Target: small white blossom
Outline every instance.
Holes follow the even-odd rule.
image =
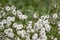
[[[15,21],[15,17],[11,17],[11,21]]]
[[[16,39],[17,40],[21,40],[18,36]]]
[[[36,31],[33,29],[31,29],[31,33],[34,33]]]
[[[52,27],[48,24],[45,24],[45,28],[47,32],[49,32],[51,28]]]
[[[36,33],[34,33],[34,36],[33,34],[32,38],[34,40],[38,38],[38,34]]]
[[[23,25],[22,24],[18,24],[16,28],[16,30],[19,30],[23,28]]]
[[[14,36],[13,32],[11,28],[7,29],[5,29],[4,32],[7,36],[13,38]]]
[[[52,39],[55,40],[57,40],[57,38]]]
[[[16,28],[17,28],[17,23],[13,23],[13,27]]]
[[[56,19],[58,17],[57,13],[54,13],[53,15],[53,19]]]
[[[34,13],[33,18],[38,18],[37,13]]]
[[[11,10],[15,10],[16,8],[13,4],[11,7]]]
[[[15,15],[17,14],[16,10],[12,10],[12,14]]]
[[[10,6],[7,6],[5,7],[6,11],[10,11],[11,10]]]
[[[60,31],[58,31],[59,36],[60,35]]]
[[[22,15],[21,11],[19,10],[17,10],[17,14],[18,16]]]
[[[2,21],[3,24],[6,24],[6,20],[4,18]]]

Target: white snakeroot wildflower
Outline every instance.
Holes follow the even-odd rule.
[[[18,36],[16,39],[17,40],[21,40]]]
[[[38,38],[38,34],[36,33],[34,33],[34,35],[32,37],[33,40],[36,40]]]
[[[22,32],[21,31],[17,31],[17,35],[19,35],[20,36]]]
[[[57,22],[58,28],[60,28],[60,21]]]
[[[11,21],[15,21],[15,17],[11,17]]]
[[[40,24],[44,21],[42,19],[38,19],[38,21]]]
[[[11,10],[10,6],[7,6],[5,7],[6,11],[10,11]]]
[[[29,36],[28,38],[27,36],[26,40],[30,40]]]
[[[34,13],[33,18],[38,18],[37,13]]]
[[[6,34],[12,33],[13,32],[11,28],[7,29],[5,29],[4,32]]]
[[[12,10],[12,14],[15,15],[17,14],[16,10]]]
[[[56,19],[58,16],[58,14],[56,13],[53,14],[53,19]]]
[[[45,31],[45,28],[43,27],[42,26],[41,31]]]
[[[44,31],[40,31],[40,36],[42,36],[46,35],[46,32]]]
[[[33,29],[31,29],[31,33],[34,33],[36,31]]]
[[[13,23],[13,27],[16,28],[17,28],[17,23]]]
[[[59,36],[60,35],[60,31],[58,31]]]
[[[47,32],[49,32],[51,28],[52,27],[48,24],[45,24],[45,28]]]
[[[13,4],[11,7],[11,10],[15,10],[16,8]]]
[[[11,21],[9,20],[6,21],[7,26],[11,25]]]
[[[27,30],[28,29],[32,29],[32,24],[28,24]]]
[[[21,11],[19,10],[17,10],[17,14],[18,16],[22,15]]]
[[[10,15],[9,17],[8,15],[7,20],[10,21],[12,20]]]
[[[51,23],[47,20],[49,19],[45,20],[43,20],[43,25]]]
[[[42,40],[47,40],[47,36],[43,35],[45,36],[41,36]]]
[[[17,31],[17,34],[23,38],[25,38],[25,34],[26,34],[25,30],[21,30],[23,31]]]
[[[14,36],[13,32],[11,28],[7,29],[5,29],[4,32],[7,36],[13,38]]]
[[[23,28],[23,24],[18,24],[16,28],[16,30],[19,30]]]
[[[8,35],[7,33],[7,36],[13,38],[14,36],[14,34],[13,33],[9,33]]]
[[[19,18],[22,20],[27,19],[27,15],[19,15]]]
[[[45,15],[45,18],[50,18],[50,16],[49,15]]]
[[[3,24],[6,24],[6,20],[4,18],[2,21]]]
[[[32,24],[32,21],[29,21],[29,24]]]
[[[52,39],[55,40],[59,40],[56,38]]]

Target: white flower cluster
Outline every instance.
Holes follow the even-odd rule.
[[[14,38],[14,40],[21,40],[21,38],[19,37],[26,38],[26,40],[47,40],[48,37],[47,37],[46,32],[50,32],[50,30],[52,28],[50,24],[50,21],[49,21],[50,15],[42,15],[41,18],[38,17],[37,13],[34,13],[33,18],[37,18],[38,19],[37,22],[34,23],[32,20],[26,22],[28,22],[27,25],[24,25],[23,23],[16,23],[15,21],[16,21],[16,17],[18,17],[20,19],[19,21],[21,20],[22,21],[26,20],[28,18],[27,15],[23,14],[21,11],[16,9],[16,7],[15,6],[5,6],[5,8],[3,10],[5,9],[6,12],[11,12],[11,14],[14,16],[11,16],[9,15],[9,16],[7,16],[7,18],[3,18],[2,21],[0,22],[0,29],[4,29],[4,33],[7,36],[7,38],[5,38],[5,40],[11,40],[9,38],[12,38],[13,39]],[[55,14],[53,14],[53,19],[57,19],[58,16],[56,13]],[[59,30],[59,32],[58,33],[60,34],[60,22],[58,22],[58,30]],[[4,29],[6,25],[7,27],[6,29]],[[57,38],[54,38],[54,40],[57,40]],[[13,32],[16,31],[16,34]],[[4,15],[6,15],[6,13],[5,14],[3,13]],[[32,33],[33,35],[29,34]],[[15,36],[16,38],[14,38]],[[10,26],[12,26],[10,27]],[[16,34],[18,34],[16,35]],[[10,37],[8,38],[8,37]],[[2,16],[1,16],[2,17]],[[16,37],[17,36],[17,37]]]
[[[14,37],[13,30],[10,28],[6,29],[5,28],[4,32],[7,36],[13,38]]]

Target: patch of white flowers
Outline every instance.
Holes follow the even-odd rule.
[[[32,20],[27,21],[28,22],[27,25],[25,25],[21,23],[17,23],[17,22],[15,22],[17,19],[16,19],[17,16],[19,18],[19,20],[22,20],[22,21],[27,20],[28,16],[22,13],[20,10],[17,10],[15,6],[8,6],[8,5],[4,7],[4,9],[2,9],[3,10],[5,9],[6,10],[6,12],[11,12],[12,15],[14,16],[11,16],[9,15],[9,16],[8,15],[6,19],[3,19],[0,21],[0,31],[1,29],[5,31],[3,32],[6,35],[7,38],[5,38],[5,40],[11,40],[12,38],[13,40],[21,40],[21,38],[20,37],[25,38],[26,40],[48,40],[48,38],[46,32],[50,32],[51,28],[53,27],[50,25],[51,22],[49,20],[50,19],[50,15],[43,15],[40,18],[38,17],[37,13],[34,13],[33,18],[35,18],[35,19],[38,18],[37,22],[34,23],[33,22]],[[53,19],[57,19],[58,17],[57,13],[56,13],[52,15]],[[60,22],[57,23],[58,26],[58,30],[59,30],[58,34],[60,34]],[[54,40],[57,40],[57,38],[54,38]],[[0,15],[0,18],[2,17],[2,15]],[[33,35],[31,35],[30,33],[33,33]],[[8,38],[11,38],[11,39]],[[24,29],[24,28],[26,28]],[[16,31],[14,32],[14,31]],[[15,32],[17,32],[15,33]],[[18,36],[16,37],[16,36]],[[4,11],[5,12],[5,11]],[[9,13],[8,13],[9,14]],[[5,14],[6,15],[6,14]],[[20,21],[19,21],[20,22]],[[13,38],[14,38],[14,39]]]

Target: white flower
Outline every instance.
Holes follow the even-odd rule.
[[[50,16],[49,15],[45,15],[45,18],[49,18]]]
[[[31,29],[31,33],[34,33],[36,31],[33,29]]]
[[[7,19],[9,21],[11,21],[12,20],[10,16],[8,16]]]
[[[22,15],[21,11],[19,10],[17,10],[17,14],[18,16]]]
[[[59,36],[60,35],[60,31],[58,31]]]
[[[6,24],[6,20],[4,18],[2,21],[3,24]]]
[[[13,23],[13,27],[16,28],[17,28],[17,23]]]
[[[51,23],[47,20],[49,19],[45,20],[43,20],[43,25]]]
[[[17,14],[16,10],[12,10],[12,14],[15,15]]]
[[[11,21],[9,20],[6,21],[7,26],[11,25]]]
[[[42,36],[46,35],[46,32],[44,31],[40,31],[40,36]]]
[[[13,4],[11,7],[11,10],[15,10],[16,8]]]
[[[53,35],[50,36],[52,40],[54,37]]]
[[[57,24],[60,29],[60,20]]]
[[[42,19],[38,19],[38,21],[41,25],[43,21],[42,20]]]
[[[42,17],[41,15],[41,19],[45,19],[45,18],[44,14]]]
[[[41,31],[45,31],[45,28],[43,27],[42,26]]]
[[[15,21],[15,17],[13,17],[12,16],[11,21]]]
[[[19,15],[19,18],[22,20],[27,19],[27,16],[25,15]]]
[[[31,30],[27,29],[27,33],[30,33],[30,31]]]
[[[34,40],[38,38],[38,34],[36,33],[34,33],[34,36],[33,34],[32,38]]]
[[[13,38],[14,36],[14,34],[13,33],[9,33],[8,35],[7,33],[7,36]]]
[[[27,29],[32,29],[32,25],[30,24],[29,23]]]
[[[5,29],[4,32],[6,34],[12,33],[12,29],[10,27],[9,29]]]
[[[7,36],[13,38],[14,36],[13,32],[11,28],[7,29],[5,29],[4,32]]]
[[[28,38],[27,36],[26,40],[30,40],[29,36]]]
[[[38,18],[37,13],[34,13],[33,18]]]
[[[22,24],[18,24],[16,28],[16,30],[19,30],[23,28],[23,25]]]
[[[49,32],[51,28],[52,27],[48,24],[45,24],[45,28],[47,32]]]
[[[32,24],[32,21],[29,21],[29,24]]]
[[[17,35],[19,35],[20,36],[22,32],[21,31],[17,31]]]
[[[53,15],[53,19],[56,19],[58,17],[57,13],[54,13]]]
[[[17,40],[21,40],[18,36],[16,39]]]
[[[10,11],[11,10],[10,6],[7,6],[5,7],[6,11]]]
[[[55,40],[57,40],[57,38],[52,39]]]
[[[60,27],[58,27],[59,32],[60,31]]]
[[[47,36],[41,36],[42,40],[47,40]]]

